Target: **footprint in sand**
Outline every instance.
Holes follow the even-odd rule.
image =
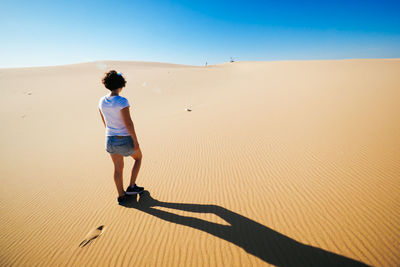
[[[95,229],[91,230],[86,236],[84,240],[79,244],[79,247],[83,248],[84,247],[90,243],[95,239],[99,237],[104,231],[104,225],[101,225]]]

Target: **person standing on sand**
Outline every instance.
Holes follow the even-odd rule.
[[[106,128],[106,135],[105,146],[106,150],[110,155],[114,165],[114,179],[118,193],[117,200],[119,204],[123,203],[126,199],[128,195],[133,195],[143,192],[144,188],[136,185],[136,180],[142,161],[142,155],[135,131],[133,122],[132,122],[129,109],[130,105],[127,99],[119,95],[126,83],[124,78],[121,73],[117,73],[114,69],[104,74],[102,81],[105,87],[112,92],[100,98],[98,106],[103,123]],[[123,177],[124,157],[132,157],[135,161],[132,171],[130,183],[126,190],[123,189]]]

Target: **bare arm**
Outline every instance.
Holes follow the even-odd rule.
[[[99,108],[100,115],[102,119],[104,125],[106,128],[106,124],[104,118],[100,109]]]
[[[135,149],[139,148],[139,145],[132,120],[130,114],[129,107],[124,107],[126,108],[121,109],[121,114],[124,122],[129,133],[133,139],[134,141]]]

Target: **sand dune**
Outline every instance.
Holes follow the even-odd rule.
[[[370,60],[253,62],[239,62],[200,67],[160,63],[117,61],[100,61],[49,67],[0,69],[1,146],[0,239],[1,248],[0,265],[52,266],[57,265],[90,266],[259,266],[267,265],[292,266],[364,265],[395,266],[400,262],[400,89],[400,60]],[[104,147],[104,128],[97,109],[98,99],[108,92],[101,83],[103,73],[111,69],[121,70],[128,82],[121,94],[129,99],[134,123],[143,154],[143,164],[137,182],[148,190],[139,198],[133,198],[124,206],[117,205],[112,163]],[[133,162],[126,157],[124,175],[126,186]]]

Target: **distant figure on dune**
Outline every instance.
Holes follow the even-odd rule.
[[[141,165],[142,155],[135,131],[133,122],[132,122],[129,109],[130,105],[127,99],[119,95],[126,83],[124,78],[121,73],[117,73],[114,69],[104,74],[102,81],[105,87],[112,92],[100,98],[98,106],[100,114],[106,130],[105,150],[109,153],[114,164],[114,179],[118,193],[118,203],[122,203],[126,201],[128,195],[133,195],[143,192],[144,188],[136,185],[136,179]],[[130,183],[126,190],[123,189],[123,177],[124,157],[131,156],[135,161],[132,171]]]

